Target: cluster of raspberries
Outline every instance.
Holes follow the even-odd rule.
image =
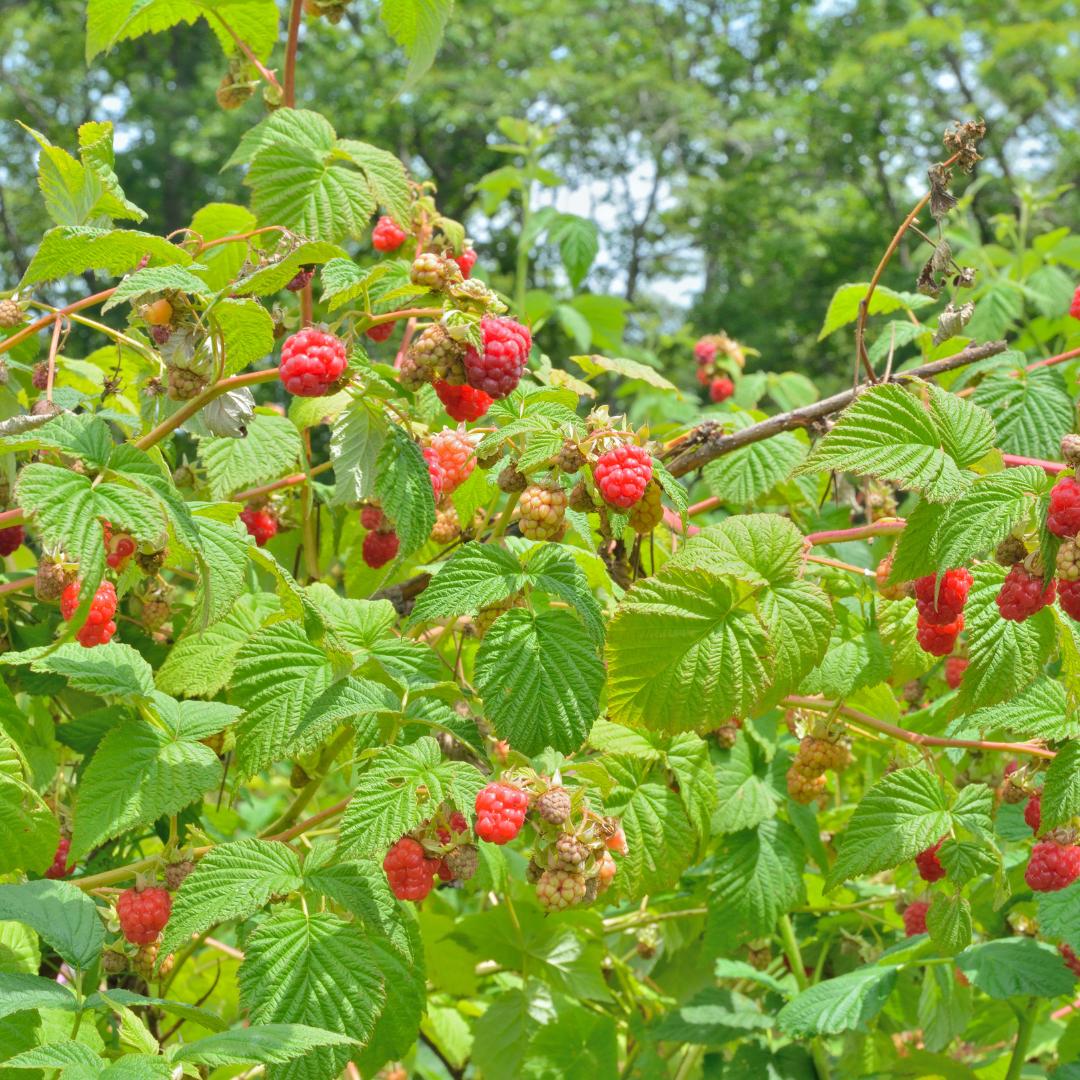
[[[703,336],[695,345],[694,350],[697,365],[696,376],[699,383],[707,389],[710,400],[714,403],[723,402],[735,392],[735,384],[732,378],[718,365],[717,358],[722,355],[739,369],[744,366],[745,358],[741,347],[725,333]]]
[[[935,656],[945,656],[952,652],[964,624],[963,609],[973,580],[969,570],[962,568],[947,570],[940,578],[933,574],[919,578],[914,583],[914,587],[918,616],[916,635],[920,647]]]
[[[614,819],[597,817],[565,788],[535,775],[527,782],[538,791],[504,780],[489,783],[475,796],[473,832],[478,839],[498,845],[507,844],[519,835],[531,813],[536,838],[527,872],[528,880],[535,885],[538,902],[546,911],[559,911],[593,900],[610,886],[617,868],[611,852],[626,854],[626,842],[621,828]],[[383,866],[393,894],[400,899],[420,902],[432,891],[437,881],[460,882],[471,878],[478,867],[478,850],[464,815],[444,806],[436,817],[397,841],[385,855]]]
[[[823,735],[806,734],[802,739],[786,776],[787,790],[793,801],[806,805],[816,800],[825,792],[827,771],[842,772],[852,760],[848,741]]]
[[[400,543],[398,535],[380,507],[373,505],[362,507],[360,514],[361,525],[367,531],[362,544],[362,558],[370,568],[377,569],[392,561],[398,554]]]

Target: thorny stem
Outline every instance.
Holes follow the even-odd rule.
[[[64,322],[63,318],[57,316],[54,322],[48,357],[48,363],[46,389],[46,400],[51,402],[55,372],[56,359],[59,347],[60,337]]]
[[[158,443],[214,399],[232,390],[278,379],[278,371],[272,368],[267,370],[251,372],[230,377],[216,382],[146,434],[133,443],[136,448],[145,450]]]
[[[899,518],[888,518],[871,524],[844,529],[822,531],[809,534],[805,537],[805,544],[811,546],[836,543],[866,539],[882,535],[893,535],[903,531],[907,521]]]
[[[111,288],[82,299],[55,311],[37,320],[0,342],[0,354],[8,351],[40,330],[46,328],[52,323],[71,313],[104,301],[113,294],[116,288]]]
[[[861,726],[866,727],[917,747],[937,746],[994,751],[1053,759],[1056,754],[1047,748],[1030,743],[1014,743],[961,739],[928,735],[910,731],[856,709],[826,699],[790,696],[782,699],[785,706],[838,714]]]

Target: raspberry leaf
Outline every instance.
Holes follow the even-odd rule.
[[[256,300],[227,298],[218,302],[213,311],[212,319],[222,334],[225,358],[225,364],[221,375],[229,376],[241,371],[250,364],[268,355],[274,349],[274,325],[270,314]]]
[[[59,838],[59,827],[56,818],[44,800],[32,787],[32,775],[28,763],[12,739],[0,729],[0,829],[6,841],[0,852],[0,873],[7,874],[24,867],[41,874],[50,866]],[[12,699],[10,707],[16,705]]]
[[[159,265],[176,264],[184,267],[192,262],[191,256],[181,248],[155,235],[131,230],[114,230],[76,225],[66,225],[47,231],[23,276],[21,284],[27,286],[80,274],[93,270],[116,276],[133,270],[147,254]]]
[[[628,853],[619,860],[619,870],[613,887],[628,895],[658,891],[673,885],[694,855],[696,838],[686,810],[681,801],[663,782],[663,773],[649,768],[638,759],[620,755],[607,757],[605,766],[615,785],[604,797],[605,809],[619,816],[626,838]]]
[[[862,1028],[880,1012],[895,985],[899,968],[890,965],[872,966],[858,968],[841,976],[817,984],[802,992],[780,1010],[777,1019],[782,1032],[794,1037],[803,1037],[820,1034],[835,1034]]]
[[[385,852],[395,841],[425,820],[439,803],[446,800],[459,810],[471,812],[476,793],[485,785],[476,769],[459,762],[443,760],[439,745],[433,738],[425,736],[410,745],[385,747],[360,776],[340,828],[340,849],[343,855],[364,856]]]
[[[1031,457],[1055,459],[1059,453],[1061,433],[1072,429],[1074,418],[1074,406],[1063,377],[1057,369],[1043,368],[1030,372],[1023,370],[1026,360],[1021,353],[1018,357],[1017,371],[993,375],[976,386],[972,400],[990,412],[998,429],[1000,450]]]
[[[330,445],[330,456],[334,463],[335,484],[331,504],[335,506],[358,502],[374,495],[376,478],[378,474],[378,460],[387,436],[388,425],[383,416],[376,413],[362,399],[340,414],[333,424]]]
[[[296,856],[286,845],[255,839],[243,839],[216,846],[202,858],[184,881],[175,896],[169,921],[164,932],[162,947],[170,952],[198,934],[219,923],[246,919],[264,907],[273,895],[285,895],[301,888],[300,864]]]
[[[1070,819],[1080,813],[1080,741],[1072,739],[1060,745],[1047,771],[1041,800],[1041,830],[1047,830],[1068,823]]]
[[[524,586],[526,578],[518,559],[506,549],[470,541],[453,553],[417,600],[411,620],[412,624],[440,618],[476,614],[482,609],[507,598]]]
[[[247,588],[246,572],[250,545],[246,531],[241,531],[235,518],[235,505],[222,520],[199,510],[195,510],[200,548],[203,557],[202,571],[194,597],[192,623],[193,628],[203,629],[230,615],[235,603]]]
[[[241,647],[238,653],[230,697],[244,708],[244,718],[237,728],[238,767],[248,776],[287,754],[311,705],[333,680],[333,670],[323,650],[311,643],[302,626],[294,622],[280,622],[263,628],[258,636]]]
[[[257,226],[257,218],[245,207],[230,203],[210,203],[197,211],[192,218],[191,231],[201,237],[206,242],[248,232]],[[203,267],[199,274],[213,291],[224,290],[235,278],[243,265],[246,255],[245,245],[229,243],[211,247],[200,254],[199,261]]]
[[[104,928],[94,901],[77,887],[67,882],[44,880],[39,881],[0,885],[0,920],[14,920],[30,927],[75,969],[87,970],[97,962],[104,940]]]
[[[973,734],[983,731],[1000,731],[1024,739],[1038,738],[1054,740],[1080,737],[1080,719],[1069,712],[1065,687],[1046,676],[1038,678],[1023,690],[994,705],[978,709],[963,717],[950,727],[949,733],[965,737],[960,731]]]
[[[908,390],[887,383],[864,392],[843,412],[833,428],[817,444],[806,461],[796,469],[796,475],[832,469],[880,478],[919,491],[932,502],[952,501],[964,492],[973,478],[961,468],[985,455],[993,446],[993,424],[988,414],[964,399],[954,399],[958,405],[940,406],[933,395],[930,413]]]
[[[933,844],[949,829],[948,805],[940,781],[922,767],[911,767],[886,774],[864,795],[843,834],[837,859],[826,881],[826,887],[832,889],[852,877],[897,866]]]
[[[956,954],[970,944],[972,935],[972,915],[969,901],[963,896],[936,893],[927,912],[927,928],[931,939],[943,954],[950,955]]]
[[[238,977],[241,999],[256,1024],[271,1023],[305,1024],[337,1032],[349,1032],[352,1039],[363,1041],[371,1034],[376,1018],[387,1004],[388,991],[372,950],[359,928],[330,913],[307,913],[286,907],[266,918],[248,941]],[[332,1075],[342,1070],[352,1048],[318,1049],[305,1056],[304,1065],[295,1070],[296,1078]],[[334,993],[311,993],[311,986],[333,986]]]
[[[710,914],[707,938],[713,945],[728,949],[736,943],[773,934],[778,917],[806,900],[805,886],[801,875],[806,851],[794,828],[786,822],[773,818],[762,822],[755,828],[726,834],[717,850],[717,873],[709,884]]]
[[[578,619],[565,610],[555,609],[537,613],[524,609],[514,609],[500,616],[487,632],[476,657],[475,678],[487,712],[498,735],[524,754],[538,754],[546,745],[568,754],[582,745],[599,713],[600,696],[605,674],[593,640]]]
[[[428,538],[435,523],[435,503],[428,466],[419,447],[397,424],[388,424],[387,439],[378,453],[375,489],[385,514],[393,522],[401,542],[401,558],[420,548]]]
[[[211,290],[207,284],[192,272],[202,268],[192,263],[190,270],[179,266],[150,267],[136,271],[123,279],[115,288],[112,295],[102,306],[103,313],[127,302],[135,304],[144,296],[168,290],[173,290],[199,297],[209,296]]]
[[[771,768],[760,746],[741,731],[725,760],[716,766],[716,784],[719,794],[718,806],[712,822],[719,833],[735,832],[753,828],[773,816],[781,799],[783,776],[776,777],[776,767]],[[778,766],[783,758],[773,758]]]
[[[132,705],[148,703],[154,691],[153,671],[141,654],[131,646],[120,642],[112,642],[107,646],[88,649],[74,643],[65,644],[34,662],[32,666],[35,671],[50,672],[66,677],[72,689]]]
[[[775,438],[747,445],[708,463],[703,472],[704,478],[712,494],[726,503],[733,504],[753,503],[789,477],[793,469],[803,461],[807,453],[807,447],[790,433],[782,433]]]
[[[269,1023],[249,1026],[241,1030],[225,1031],[181,1045],[170,1055],[170,1060],[195,1065],[218,1067],[251,1064],[284,1065],[304,1057],[316,1057],[330,1047],[354,1048],[356,1040],[342,1033],[302,1024]]]
[[[405,51],[409,61],[404,81],[403,90],[414,86],[431,66],[442,40],[446,24],[453,9],[453,0],[381,0],[381,18],[391,36]]]
[[[234,492],[261,484],[298,468],[302,452],[301,436],[289,419],[277,415],[259,412],[247,427],[247,436],[241,439],[208,437],[200,439],[200,455],[205,466],[211,493],[215,499],[226,499]]]
[[[970,946],[957,956],[956,964],[975,986],[993,998],[1001,1000],[1020,995],[1036,995],[1044,997],[1072,994],[1076,978],[1065,967],[1060,957],[1051,946],[1028,937],[1018,936],[989,941]]]
[[[855,321],[859,313],[859,306],[868,289],[868,283],[853,283],[840,286],[833,295],[826,313],[824,324],[818,336],[818,341],[823,340],[840,328]],[[878,285],[875,289],[868,308],[868,315],[885,314],[901,309],[913,311],[933,303],[931,298],[917,294],[897,291]]]

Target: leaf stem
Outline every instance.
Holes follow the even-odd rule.
[[[353,732],[351,728],[346,727],[329,743],[321,755],[314,774],[296,795],[290,805],[281,816],[266,829],[264,838],[276,839],[290,828],[318,791],[338,754],[353,737]],[[306,828],[313,824],[310,820],[304,823]]]
[[[789,915],[785,913],[778,919],[778,926],[785,955],[800,992],[806,989],[811,984],[805,972],[805,967],[801,952]],[[811,1053],[819,1080],[830,1080],[830,1072],[826,1050],[818,1037],[811,1039]]]
[[[113,294],[116,288],[111,288],[82,299],[55,311],[37,320],[0,342],[0,354],[6,352],[38,331],[45,328],[55,321],[71,313],[104,301]]]
[[[285,107],[295,108],[295,82],[299,31],[302,12],[302,0],[292,0],[288,26],[284,73],[283,103]]]
[[[1029,999],[1024,1008],[1017,1008],[1018,1028],[1016,1039],[1005,1080],[1020,1080],[1038,1011],[1034,999]]]
[[[264,485],[247,489],[232,494],[232,500],[238,502],[244,502],[255,499],[287,487],[305,483],[312,477],[319,475],[333,468],[333,463],[328,461],[312,467],[308,472],[295,473]]]

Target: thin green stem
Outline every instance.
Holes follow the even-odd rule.
[[[297,819],[318,791],[338,754],[354,736],[351,728],[344,728],[327,746],[321,755],[314,774],[300,790],[284,813],[264,831],[271,836],[275,836],[289,829]]]
[[[805,972],[805,967],[801,952],[789,915],[784,913],[778,923],[783,948],[800,993],[811,984]],[[819,1080],[831,1080],[827,1054],[819,1038],[813,1038],[811,1042],[811,1053]]]
[[[1023,1068],[1038,1012],[1035,1001],[1029,999],[1025,1008],[1016,1009],[1018,1020],[1018,1031],[1005,1080],[1019,1080]]]

